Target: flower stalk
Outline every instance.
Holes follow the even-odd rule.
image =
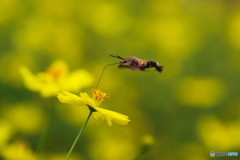
[[[90,109],[90,112],[84,124],[78,134],[70,149],[66,158],[66,160],[68,160],[72,152],[75,147],[76,144],[80,137],[88,122],[91,116],[94,111]]]

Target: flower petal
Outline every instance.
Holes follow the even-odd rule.
[[[93,113],[94,118],[98,119],[99,118],[105,119],[107,122],[110,127],[112,125],[112,121],[121,125],[127,125],[130,120],[129,121],[128,116],[122,114],[109,110],[103,109],[98,107],[94,108],[98,111]]]
[[[91,99],[87,93],[82,93],[81,91],[80,96],[82,100],[82,104],[83,103],[86,105],[88,105],[94,108],[96,107],[96,106],[95,102]]]
[[[22,77],[24,81],[26,87],[31,90],[33,91],[37,91],[39,90],[41,86],[39,81],[37,77],[34,75],[32,73],[28,68],[24,66],[20,66],[19,69],[20,74]]]
[[[21,75],[23,79],[25,86],[30,90],[40,92],[43,97],[45,97],[56,96],[58,91],[59,91],[59,87],[57,85],[53,80],[51,76],[47,73],[43,72],[36,75],[33,74],[27,67],[23,66],[22,65],[19,69]]]
[[[22,76],[25,86],[29,89],[33,91],[40,92],[40,94],[44,97],[56,96],[59,91],[63,90],[67,90],[72,92],[76,92],[83,88],[88,86],[92,84],[93,80],[93,78],[90,73],[83,69],[79,69],[72,72],[68,72],[68,67],[67,65],[64,61],[60,60],[56,60],[50,67],[49,66],[45,72],[40,72],[36,74],[33,74],[28,68],[24,66],[20,66],[19,69],[20,75]]]
[[[57,60],[53,62],[47,69],[47,73],[52,75],[52,77],[55,77],[53,78],[58,79],[60,77],[64,76],[68,74],[68,67],[65,61],[61,60]]]
[[[69,90],[75,92],[76,92],[82,89],[83,88],[90,86],[93,82],[94,78],[93,77],[90,73],[83,69],[79,69],[77,70],[76,70],[68,74],[68,76],[66,76],[64,81],[69,83],[63,83],[62,86],[65,90]]]
[[[77,106],[81,106],[85,104],[83,103],[81,98],[80,97],[76,95],[66,91],[61,91],[63,92],[57,94],[59,95],[57,96],[60,102],[65,103],[72,104],[70,105]]]

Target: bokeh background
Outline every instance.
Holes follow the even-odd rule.
[[[35,160],[40,159],[59,160],[64,159],[70,147],[87,116],[88,112],[86,108],[76,107],[60,103],[55,96],[50,98],[42,97],[39,93],[30,91],[25,87],[19,72],[19,66],[26,65],[34,73],[42,72],[57,59],[65,60],[70,70],[83,69],[89,72],[94,78],[92,85],[79,91],[91,94],[91,89],[95,87],[103,68],[107,64],[119,62],[108,55],[112,54],[124,57],[135,56],[143,59],[156,61],[165,68],[161,74],[152,69],[148,72],[133,71],[112,66],[107,68],[98,88],[110,94],[109,100],[103,102],[102,107],[128,115],[131,121],[126,127],[114,123],[110,128],[105,121],[101,121],[91,118],[71,157],[74,160],[130,160],[137,156],[143,146],[149,147],[149,151],[145,153],[138,159],[147,160],[203,160],[212,159],[209,155],[210,151],[221,152],[240,152],[240,38],[240,2],[236,0],[134,0],[118,0],[114,1],[102,0],[79,1],[75,0],[0,0],[0,142],[0,159],[7,160]],[[52,110],[46,142],[40,153],[38,149],[40,138],[51,106]],[[215,157],[215,159],[226,159],[230,157]]]

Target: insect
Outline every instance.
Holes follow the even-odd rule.
[[[158,62],[151,61],[147,60],[143,60],[136,57],[131,57],[123,58],[117,55],[118,56],[110,55],[112,57],[116,58],[121,59],[121,61],[117,63],[109,64],[105,66],[104,67],[97,84],[95,88],[97,88],[102,78],[104,72],[107,66],[119,64],[118,68],[130,68],[131,70],[148,71],[144,69],[149,68],[150,68],[154,67],[158,72],[162,72],[163,68],[163,66],[159,66],[158,63]]]
[[[149,68],[150,68],[154,67],[158,72],[162,72],[163,68],[163,66],[159,66],[158,63],[158,62],[151,61],[147,60],[143,60],[136,57],[131,57],[123,58],[117,55],[118,56],[110,55],[111,56],[115,58],[121,59],[120,63],[119,61],[119,66],[117,67],[122,68],[130,68],[132,70],[146,71],[148,71],[144,69]]]

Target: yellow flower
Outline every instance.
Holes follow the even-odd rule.
[[[85,87],[86,87],[90,86],[93,82],[93,78],[91,74],[90,74],[86,71],[82,69],[79,69],[69,73],[68,68],[65,62],[60,60],[53,62],[53,64],[48,68],[47,68],[46,72],[41,72],[36,75],[33,74],[27,67],[23,66],[20,67],[20,73],[24,81],[25,85],[28,89],[33,91],[40,92],[41,95],[45,97],[56,96],[59,91],[63,90],[67,90],[71,91],[76,92]]]
[[[80,93],[80,96],[78,96],[69,92],[65,91],[62,91],[60,94],[59,92],[57,98],[58,96],[59,101],[63,103],[67,103],[76,106],[81,106],[85,105],[88,106],[91,111],[93,111],[93,117],[96,119],[100,118],[107,121],[108,125],[110,126],[112,125],[112,121],[119,124],[123,125],[127,125],[130,121],[128,118],[128,116],[109,110],[104,109],[99,107],[102,101],[109,98],[109,95],[99,90],[93,89],[92,92],[92,97],[91,99],[87,93]]]
[[[18,141],[13,142],[9,144],[3,148],[1,148],[1,157],[5,158],[3,159],[14,160],[38,160],[37,156],[33,152],[29,147],[25,141],[18,140]]]

